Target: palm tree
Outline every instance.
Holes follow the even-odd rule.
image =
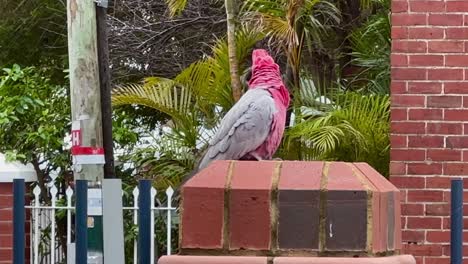
[[[245,0],[242,9],[244,23],[249,24],[261,29],[264,34],[270,38],[283,52],[287,60],[286,67],[286,76],[285,81],[290,90],[292,97],[295,93],[294,89],[300,89],[301,81],[301,66],[304,48],[308,49],[311,54],[314,49],[320,48],[331,31],[331,25],[338,24],[340,17],[340,13],[333,3],[326,0]],[[286,119],[286,127],[290,124],[293,111],[290,107],[288,111]]]
[[[236,50],[236,39],[235,35],[236,31],[236,0],[225,0],[224,3],[226,11],[227,35],[228,50],[230,71],[231,86],[232,92],[232,96],[235,102],[239,100],[242,94],[242,88],[240,80],[239,67],[239,63],[237,59]],[[187,3],[187,0],[166,0],[170,11],[171,16],[178,14],[184,9]]]
[[[258,27],[278,45],[286,56],[288,69],[287,77],[290,84],[297,88],[300,88],[300,74],[302,53],[304,48],[311,50],[315,47],[320,47],[329,34],[331,27],[339,22],[340,18],[340,13],[333,3],[327,0],[245,0],[242,8],[244,21]]]
[[[236,0],[225,0],[225,4],[227,20],[227,36],[228,50],[230,65],[230,73],[232,90],[234,101],[238,101],[242,95],[241,90],[241,84],[239,74],[239,64],[237,60],[236,49],[237,51],[235,38],[236,26],[236,17],[235,10]]]

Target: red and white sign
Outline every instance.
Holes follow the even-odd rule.
[[[72,137],[72,143],[71,152],[73,159],[73,164],[105,164],[104,149],[95,147],[82,146],[82,133],[80,123],[80,121],[72,121],[72,129],[71,133]]]
[[[81,134],[80,121],[73,121],[72,124],[72,129],[71,133],[72,139],[72,147],[79,146],[81,146],[82,142]]]
[[[74,164],[105,164],[104,150],[103,148],[89,147],[77,146],[73,146],[71,149],[71,153],[73,157],[74,161]]]

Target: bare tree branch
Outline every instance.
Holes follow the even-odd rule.
[[[195,61],[201,58],[210,50],[210,46],[216,38],[223,37],[226,31],[224,10],[219,2],[207,0],[191,0],[182,15],[171,19],[168,15],[167,7],[164,1],[136,0],[116,0],[113,8],[109,13],[109,43],[112,72],[113,79],[119,82],[128,81],[137,81],[146,76],[156,75],[171,78]]]

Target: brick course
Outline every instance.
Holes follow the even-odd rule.
[[[468,178],[468,125],[463,124],[468,118],[468,54],[468,1],[446,0],[392,0],[392,77],[391,142],[392,146],[390,167],[391,181],[401,190],[402,200],[402,220],[404,252],[415,255],[418,264],[449,263],[449,244],[450,180],[456,177]],[[468,242],[466,233],[463,241]],[[464,220],[468,227],[468,219]]]

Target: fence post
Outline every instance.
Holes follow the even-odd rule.
[[[13,225],[14,223],[13,232],[13,264],[24,264],[25,262],[25,213],[25,183],[24,179],[14,179],[13,184],[13,193],[14,197],[13,212]]]
[[[457,179],[451,181],[451,242],[450,246],[451,250],[451,264],[462,264],[463,252],[463,179]]]
[[[150,223],[151,201],[151,180],[139,180],[139,211],[138,224],[139,228],[138,237],[138,264],[146,264],[150,263],[150,255],[151,257],[150,248],[151,241],[150,228]]]
[[[76,180],[76,204],[75,237],[76,242],[75,259],[75,263],[87,263],[87,246],[88,242],[87,233],[87,207],[88,191],[87,180]]]

